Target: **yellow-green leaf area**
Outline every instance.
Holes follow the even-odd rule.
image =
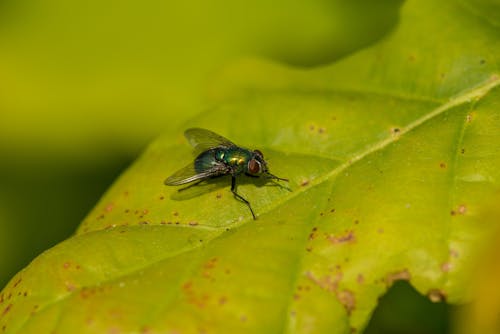
[[[243,177],[239,178],[238,192],[250,201],[258,219],[254,221],[245,205],[234,199],[229,189],[231,179],[224,177],[179,193],[176,188],[163,185],[164,178],[193,160],[192,150],[182,135],[184,128],[160,137],[115,183],[79,227],[76,235],[38,257],[9,283],[0,296],[0,326],[6,333],[52,331],[62,332],[211,333],[350,333],[363,330],[381,295],[397,280],[406,280],[431,300],[455,303],[471,300],[467,292],[471,264],[486,234],[494,229],[493,223],[478,218],[481,209],[500,187],[500,95],[498,27],[467,9],[461,2],[407,1],[401,11],[401,21],[393,33],[380,42],[330,66],[303,72],[261,60],[245,60],[226,67],[211,87],[211,102],[208,108],[185,123],[185,127],[206,127],[245,147],[263,151],[272,173],[290,180],[283,186]]]

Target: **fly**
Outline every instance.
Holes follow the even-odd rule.
[[[288,179],[278,177],[270,173],[261,151],[257,150],[251,150],[238,146],[227,139],[211,131],[200,128],[189,128],[184,133],[185,137],[194,148],[197,156],[193,162],[173,174],[164,181],[165,185],[176,186],[198,181],[192,185],[195,185],[207,179],[227,175],[231,175],[231,191],[235,197],[245,203],[248,207],[255,221],[256,217],[249,201],[237,193],[236,186],[236,178],[243,174],[253,177],[265,176],[269,179],[279,180],[288,182]]]

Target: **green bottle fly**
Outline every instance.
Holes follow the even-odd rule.
[[[248,200],[239,195],[236,190],[236,177],[243,174],[254,177],[265,176],[270,179],[289,181],[286,179],[277,177],[269,172],[266,162],[261,151],[257,150],[251,150],[237,146],[227,139],[209,130],[198,128],[192,128],[185,131],[185,136],[198,154],[194,162],[176,172],[165,180],[165,185],[174,186],[190,183],[196,181],[201,182],[207,179],[227,175],[231,175],[231,190],[235,197],[244,202],[248,207],[254,219],[257,219]]]

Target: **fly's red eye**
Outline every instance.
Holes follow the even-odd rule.
[[[261,157],[262,159],[263,157],[263,153],[259,150],[254,150],[254,154],[255,153]]]
[[[252,174],[256,174],[260,172],[260,164],[257,160],[253,159],[251,159],[248,164],[248,171]]]

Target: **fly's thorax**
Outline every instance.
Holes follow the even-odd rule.
[[[246,172],[248,162],[252,157],[252,152],[246,149],[238,147],[232,147],[228,148],[218,148],[215,153],[215,157],[218,161],[222,162],[233,169],[237,173]]]

